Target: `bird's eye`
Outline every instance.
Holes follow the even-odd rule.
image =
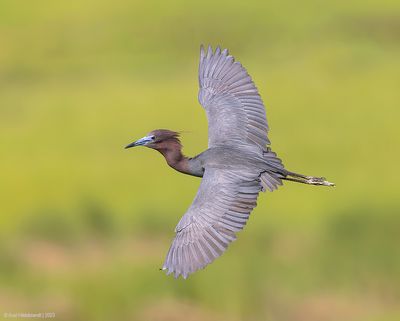
[[[155,140],[155,136],[153,134],[150,138],[154,141]]]

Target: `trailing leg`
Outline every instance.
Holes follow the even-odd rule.
[[[335,184],[328,181],[323,177],[320,177],[308,176],[292,172],[286,171],[286,175],[283,179],[285,180],[312,185],[333,186],[335,186]]]

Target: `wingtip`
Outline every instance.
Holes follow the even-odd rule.
[[[173,274],[174,279],[178,279],[181,275],[182,277],[182,278],[186,280],[188,277],[190,273],[186,272],[182,272],[177,270],[170,269],[165,266],[161,267],[163,268],[159,268],[160,271],[165,271],[165,272],[167,276]]]
[[[229,55],[229,51],[227,48],[223,49],[224,48],[220,45],[217,45],[214,52],[212,45],[208,45],[206,46],[203,44],[201,44],[200,47],[200,53],[201,57],[206,57],[206,56],[210,57],[214,54],[219,55],[221,54],[227,56]]]
[[[204,53],[204,45],[202,44],[200,44],[200,53]]]
[[[211,45],[208,45],[207,56],[209,59],[213,54],[213,50]]]

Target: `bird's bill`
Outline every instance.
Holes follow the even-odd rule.
[[[142,138],[126,146],[125,145],[125,149],[138,146],[142,146],[148,144],[150,142],[152,142],[153,138],[152,136],[146,136]]]

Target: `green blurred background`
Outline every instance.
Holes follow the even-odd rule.
[[[203,321],[278,320],[282,321],[361,320],[400,320],[400,209],[399,192],[400,4],[397,0],[297,1],[122,1],[20,1],[2,0],[0,4],[0,225],[0,313],[9,312],[55,312],[57,320],[128,320],[153,321],[176,320]],[[245,230],[222,257],[213,264],[185,280],[172,278],[159,271],[173,235],[174,227],[193,199],[201,180],[173,172],[157,152],[147,149],[124,150],[123,146],[157,128],[185,131],[183,141],[186,155],[195,155],[207,147],[207,126],[205,114],[197,101],[197,68],[200,43],[225,46],[244,64],[254,79],[266,104],[272,146],[290,170],[313,175],[323,175],[337,184],[337,188],[318,188],[288,183],[276,192],[263,194]]]

